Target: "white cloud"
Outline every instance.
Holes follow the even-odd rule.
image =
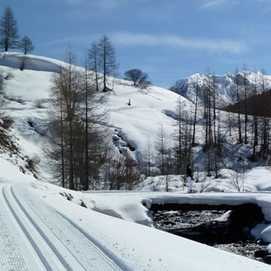
[[[105,10],[109,10],[117,8],[122,5],[129,2],[126,0],[65,0],[68,5],[79,7],[83,8],[87,6],[88,7],[101,9]]]
[[[217,7],[225,4],[226,2],[226,0],[204,0],[201,6],[202,8],[206,8],[207,9]]]
[[[214,52],[221,52],[232,53],[237,54],[247,50],[247,47],[239,41],[232,40],[226,39],[206,39],[190,38],[186,38],[181,36],[171,35],[160,35],[144,34],[122,33],[112,33],[111,37],[114,43],[121,46],[145,46],[152,47],[165,46],[180,49],[186,48],[187,49],[202,50]]]
[[[240,4],[240,0],[200,0],[200,8],[205,9],[215,9],[228,6],[232,6],[238,4]]]

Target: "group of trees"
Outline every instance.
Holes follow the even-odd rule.
[[[10,7],[7,7],[4,12],[3,16],[1,17],[0,24],[0,45],[2,49],[6,52],[10,50],[11,49],[21,49],[25,55],[33,51],[35,49],[31,40],[28,36],[24,36],[20,39],[18,32],[18,29],[17,22]]]
[[[103,36],[99,41],[93,42],[90,49],[88,55],[89,63],[89,67],[94,73],[95,81],[95,88],[97,92],[101,90],[104,92],[111,91],[113,86],[110,86],[110,81],[108,80],[110,76],[115,76],[117,72],[117,66],[115,52],[114,48],[110,40],[107,36]]]
[[[60,72],[54,77],[53,100],[53,122],[50,124],[52,137],[56,146],[53,151],[48,152],[54,174],[63,187],[78,190],[99,189],[97,188],[110,189],[119,189],[123,188],[130,189],[137,183],[140,178],[140,171],[137,163],[127,150],[119,150],[111,145],[108,130],[104,128],[107,115],[105,111],[101,109],[101,103],[104,101],[105,95],[97,95],[97,92],[105,92],[112,91],[114,86],[114,77],[117,73],[117,66],[115,50],[111,41],[107,36],[103,36],[97,41],[93,42],[89,48],[84,71],[75,67],[75,62],[73,54],[69,52],[66,60],[68,66],[62,68]],[[133,69],[136,73],[129,71],[125,74],[125,78],[133,81],[134,86],[141,88],[146,88],[150,83],[148,79],[148,75],[140,70]],[[133,73],[133,77],[128,77]]]
[[[226,111],[236,113],[234,114],[230,114],[231,117],[228,122],[230,127],[237,126],[238,134],[238,144],[248,144],[253,147],[253,153],[251,158],[252,160],[263,159],[270,159],[270,121],[271,113],[269,107],[270,95],[270,91],[266,86],[264,73],[258,74],[252,83],[248,81],[246,73],[236,73],[235,88],[236,90],[233,104],[226,107]]]
[[[50,154],[53,162],[53,168],[56,175],[61,182],[62,186],[78,190],[88,190],[94,179],[98,178],[100,166],[103,164],[104,154],[103,145],[101,142],[103,137],[101,133],[102,131],[99,125],[102,115],[96,113],[94,104],[97,106],[94,95],[95,89],[92,83],[92,75],[87,66],[84,72],[77,70],[74,66],[74,57],[70,52],[67,57],[68,67],[63,68],[54,78],[54,87],[53,91],[54,105],[54,120],[51,125],[51,130],[56,147]]]
[[[67,67],[63,67],[59,73],[54,77],[53,100],[53,120],[50,125],[50,129],[55,146],[53,150],[49,152],[49,156],[54,174],[63,187],[76,190],[83,190],[103,188],[104,189],[118,189],[122,188],[131,189],[134,184],[139,180],[140,176],[137,168],[137,164],[127,151],[122,153],[110,144],[110,137],[108,131],[104,125],[107,115],[105,110],[101,109],[101,104],[104,100],[104,95],[97,95],[97,91],[101,90],[105,92],[111,89],[113,78],[108,78],[115,70],[115,59],[113,47],[110,41],[107,37],[103,37],[97,45],[97,59],[94,54],[94,45],[90,48],[84,71],[75,67],[75,59],[72,53],[68,53],[66,61],[68,63]],[[96,69],[96,61],[103,66],[102,70]],[[99,51],[102,47],[103,51]]]
[[[194,116],[189,112],[185,106],[185,101],[180,97],[176,105],[175,113],[174,117],[176,122],[176,126],[173,133],[169,134],[167,129],[162,125],[158,134],[155,146],[151,146],[150,143],[142,160],[141,168],[141,172],[146,176],[163,175],[167,176],[172,174],[181,175],[185,175],[188,167],[190,167],[193,163],[193,126]],[[155,169],[158,168],[158,171]]]
[[[269,109],[271,100],[271,94],[266,88],[266,84],[264,75],[259,73],[255,75],[254,82],[248,79],[248,72],[237,72],[232,78],[234,83],[231,91],[233,104],[224,108],[220,108],[218,100],[218,83],[215,76],[211,74],[207,75],[204,82],[195,82],[193,87],[195,91],[194,102],[194,109],[189,111],[185,108],[184,103],[179,100],[175,112],[176,128],[174,134],[167,134],[165,128],[161,127],[157,140],[155,152],[147,151],[145,155],[142,172],[147,176],[159,174],[163,175],[176,174],[185,174],[188,166],[193,166],[194,160],[194,147],[199,146],[202,152],[197,154],[198,163],[200,162],[201,166],[200,170],[204,170],[208,176],[219,177],[219,173],[220,169],[229,167],[239,173],[244,171],[244,162],[248,167],[247,160],[254,161],[260,160],[269,162],[271,156],[270,139],[270,133],[271,129],[270,124],[271,110]],[[248,153],[239,155],[234,152],[244,144],[251,150],[251,154]],[[155,163],[159,168],[159,172],[154,171]]]

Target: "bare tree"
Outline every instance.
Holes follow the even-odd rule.
[[[248,131],[247,133],[248,129],[248,107],[247,103],[248,93],[248,86],[249,88],[248,82],[246,77],[246,73],[244,72],[243,78],[244,78],[244,109],[245,118],[244,125],[244,134],[245,132],[244,139],[244,143],[247,144],[248,144]]]
[[[195,85],[196,91],[195,102],[194,107],[195,105],[194,110],[194,114],[193,127],[192,142],[192,146],[195,146],[196,134],[196,127],[198,111],[198,100],[200,88],[199,83],[197,78],[196,87]]]
[[[61,161],[62,184],[67,183],[70,189],[76,189],[75,164],[78,159],[74,158],[76,157],[75,152],[80,149],[79,147],[75,148],[76,142],[81,142],[79,138],[80,136],[79,130],[83,127],[80,124],[80,117],[78,114],[79,97],[78,93],[80,92],[80,83],[79,79],[80,77],[77,71],[74,70],[73,65],[74,61],[74,57],[70,51],[67,55],[67,60],[68,64],[67,68],[62,68],[60,72],[56,76],[54,80],[54,98],[56,102],[59,106],[60,125],[57,125],[60,127]],[[59,153],[56,156],[56,161],[58,165]],[[57,133],[57,130],[52,132]]]
[[[113,76],[116,74],[117,66],[116,61],[115,50],[110,40],[107,36],[103,36],[100,40],[97,46],[98,46],[99,56],[101,63],[101,70],[103,77],[103,92],[106,92],[111,90],[108,86],[107,82],[109,76]]]
[[[101,62],[99,56],[99,50],[98,46],[96,42],[94,42],[93,44],[92,42],[91,48],[90,48],[88,53],[89,63],[89,69],[93,71],[94,75],[95,85],[97,93],[99,90],[99,81],[100,77],[99,74],[101,67]]]
[[[258,143],[258,118],[257,116],[253,116],[252,130],[253,136],[253,159],[256,159],[256,150]],[[257,95],[257,87],[258,83],[259,79],[258,81],[258,76],[255,76],[254,86],[253,95]]]
[[[234,81],[236,89],[236,97],[235,101],[238,105],[238,143],[241,144],[243,143],[242,130],[241,112],[241,105],[240,100],[241,102],[240,95],[240,90],[241,80],[241,76],[238,71],[239,70],[236,70],[234,78]]]
[[[20,70],[24,70],[26,61],[26,57],[25,57],[28,53],[31,53],[34,49],[34,48],[33,44],[31,40],[28,36],[24,36],[18,44],[18,47],[21,48],[25,56],[23,58],[22,56],[21,66],[20,64]]]
[[[184,116],[183,107],[183,103],[180,97],[177,102],[176,112],[177,130],[177,136],[175,137],[176,141],[175,150],[176,163],[175,167],[176,169],[176,173],[179,174],[183,173],[185,168],[185,165],[183,165],[184,160],[183,157],[183,120]]]
[[[7,7],[5,10],[0,22],[0,42],[1,46],[6,52],[10,49],[13,49],[17,47],[18,43],[18,36],[17,23],[15,19],[11,8]]]
[[[165,175],[166,171],[166,158],[168,150],[167,141],[167,137],[163,126],[161,126],[156,146],[156,148],[158,155],[158,160],[159,166],[161,173],[161,175]]]
[[[174,133],[174,138],[176,143],[173,149],[175,160],[175,166],[171,168],[175,168],[175,172],[174,173],[180,174],[184,174],[188,165],[191,164],[192,160],[192,142],[193,138],[192,131],[193,122],[184,108],[184,104],[180,98],[177,103],[176,114],[176,125],[177,127],[175,135]]]
[[[148,87],[151,83],[150,82],[148,79],[148,74],[139,69],[132,69],[125,72],[124,77],[125,79],[133,82],[133,84],[135,87],[144,88]]]
[[[86,64],[85,71],[84,81],[85,99],[85,172],[84,189],[86,192],[89,188],[89,168],[88,164],[89,158],[89,90],[90,92],[89,77],[88,67]]]
[[[30,53],[34,50],[34,46],[31,39],[27,36],[24,36],[19,43],[19,48],[21,48],[25,56],[26,55]]]

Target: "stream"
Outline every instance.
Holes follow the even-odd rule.
[[[237,206],[214,206],[175,205],[153,205],[151,208],[150,213],[153,219],[155,227],[161,230],[215,247],[220,249],[267,263],[271,265],[271,256],[268,252],[264,243],[260,240],[256,240],[250,233],[251,229],[260,223],[265,222],[260,208],[256,205],[248,204]]]

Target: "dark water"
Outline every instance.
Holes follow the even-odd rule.
[[[265,244],[254,239],[250,234],[250,229],[254,227],[260,221],[245,221],[242,225],[242,217],[240,217],[240,213],[236,213],[232,210],[176,210],[172,211],[166,210],[159,210],[157,209],[152,211],[152,215],[155,227],[162,230],[196,241],[233,253],[268,263],[270,263],[270,255],[268,255]],[[237,222],[235,217],[238,217]]]

